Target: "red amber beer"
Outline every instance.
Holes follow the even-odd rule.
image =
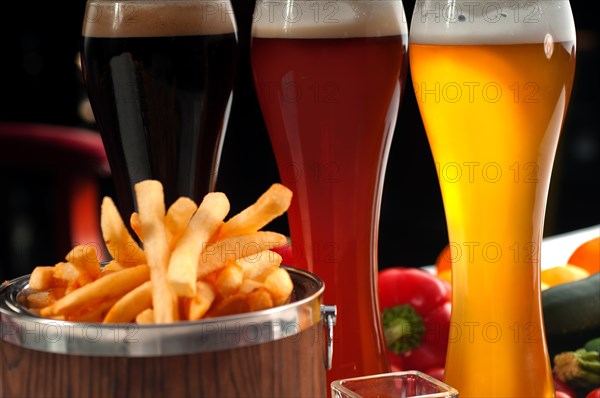
[[[159,179],[164,187],[167,206],[180,196],[188,196],[198,201],[214,187],[231,99],[237,55],[237,42],[234,18],[230,3],[226,1],[177,0],[139,1],[89,0],[87,5],[83,28],[82,66],[90,102],[107,151],[120,209],[123,214],[130,214],[134,207],[133,184],[146,179]]]
[[[540,300],[540,254],[545,208],[553,162],[570,95],[575,65],[575,31],[568,1],[544,1],[526,3],[494,2],[456,2],[452,8],[446,2],[422,1],[417,3],[411,26],[410,66],[418,103],[436,165],[444,202],[453,259],[453,292],[451,326],[445,376],[445,382],[458,390],[461,397],[552,397],[554,393],[550,362],[546,346]]]
[[[288,213],[295,265],[309,269],[325,281],[325,303],[336,305],[338,313],[334,336],[333,367],[328,373],[328,381],[355,376],[385,372],[389,370],[385,354],[385,343],[380,324],[376,288],[378,224],[384,172],[405,79],[407,38],[403,7],[401,1],[293,2],[265,2],[257,3],[254,18],[251,53],[256,88],[283,184],[293,189],[294,197]]]

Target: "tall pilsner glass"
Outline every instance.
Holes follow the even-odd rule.
[[[407,27],[401,0],[367,1],[259,1],[255,10],[252,33],[251,56],[257,93],[283,183],[293,190],[294,197],[288,212],[294,264],[312,271],[324,280],[326,286],[324,296],[326,303],[337,305],[338,313],[334,336],[333,369],[327,373],[330,380],[388,371],[384,339],[380,324],[376,288],[378,224],[384,173],[406,74]]]
[[[82,67],[88,94],[95,118],[105,145],[115,186],[119,208],[124,215],[130,215],[134,208],[133,184],[146,179],[158,179],[163,184],[167,206],[180,196],[188,196],[197,201],[214,188],[225,128],[230,108],[237,56],[237,38],[234,16],[229,0],[88,0],[83,25]]]
[[[519,2],[418,0],[413,14],[410,35],[410,64],[416,96],[436,165],[445,208],[453,262],[453,304],[445,381],[458,390],[461,397],[548,397],[554,394],[550,363],[545,341],[540,295],[540,252],[546,203],[553,161],[571,90],[575,64],[575,29],[569,1],[551,0]]]

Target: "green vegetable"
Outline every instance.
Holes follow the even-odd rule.
[[[554,357],[554,365],[553,370],[556,376],[562,381],[567,383],[572,386],[587,389],[591,389],[600,387],[600,353],[597,351],[590,351],[583,348],[574,351],[563,352]]]
[[[583,348],[584,348],[588,351],[595,351],[600,352],[600,336],[589,341],[585,344]]]
[[[547,336],[558,335],[564,335],[572,333],[580,333],[588,331],[600,329],[600,273],[596,273],[586,278],[573,282],[561,284],[550,288],[542,292],[542,301],[545,329]]]

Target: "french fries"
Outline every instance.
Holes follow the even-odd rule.
[[[201,253],[203,248],[200,242],[208,242],[222,224],[224,219],[229,211],[230,207],[227,197],[221,193],[209,193],[204,198],[197,210],[189,221],[184,232],[172,253],[168,268],[168,279],[174,291],[180,296],[193,297],[196,293],[197,268]]]
[[[102,321],[105,323],[114,323],[131,322],[143,311],[152,307],[152,285],[151,281],[146,281],[123,296],[112,306]]]
[[[277,217],[285,213],[290,205],[292,197],[292,191],[283,185],[276,183],[271,186],[256,202],[227,221],[222,227],[219,232],[219,240],[221,240],[236,236],[257,232]]]
[[[184,302],[185,309],[188,320],[197,320],[203,317],[210,308],[216,297],[213,286],[209,283],[201,280],[197,282],[196,292],[195,296],[189,299]]]
[[[151,278],[148,266],[144,265],[137,266],[125,269],[119,272],[111,273],[67,294],[58,300],[48,306],[41,309],[40,314],[45,317],[51,317],[57,315],[77,314],[102,302],[109,299],[114,299],[128,292]]]
[[[51,288],[53,282],[54,276],[54,267],[48,266],[40,266],[35,268],[32,272],[30,276],[29,283],[29,287],[34,290],[46,290]]]
[[[243,272],[241,268],[234,264],[232,264],[225,267],[219,272],[217,277],[215,281],[215,285],[217,289],[221,296],[226,297],[236,293],[239,289],[243,281]]]
[[[95,247],[91,245],[77,245],[66,255],[66,260],[75,265],[75,267],[92,280],[97,278],[101,271],[97,255],[97,251]]]
[[[126,267],[146,263],[145,253],[130,235],[114,203],[111,198],[105,197],[102,202],[101,207],[101,227],[102,233],[107,249],[114,261],[119,263]]]
[[[167,229],[168,239],[170,248],[172,251],[179,239],[185,232],[189,222],[197,209],[197,205],[190,198],[184,197],[180,197],[168,208],[165,218],[165,225]]]
[[[167,280],[167,272],[170,256],[167,234],[164,220],[165,216],[165,209],[163,189],[161,184],[155,180],[146,180],[134,185],[136,194],[140,220],[144,239],[144,249],[150,270],[152,283],[152,300],[154,311],[154,318],[157,323],[169,323],[178,319],[176,297]]]
[[[52,266],[35,267],[30,276],[26,302],[31,312],[44,317],[60,320],[113,323],[134,322],[141,324],[171,323],[180,320],[193,320],[261,310],[286,303],[291,297],[293,284],[287,270],[280,268],[282,257],[270,249],[286,244],[286,237],[280,233],[260,230],[286,211],[292,199],[292,191],[280,184],[274,184],[250,206],[226,220],[230,209],[229,199],[223,193],[215,192],[207,194],[199,204],[186,197],[179,198],[167,209],[165,205],[162,184],[155,180],[146,180],[134,185],[138,210],[130,215],[128,221],[137,241],[130,233],[112,200],[108,197],[103,199],[101,207],[101,226],[103,239],[112,260],[103,266],[99,262],[96,245],[77,245],[61,261]]]
[[[152,308],[150,308],[143,311],[139,314],[136,317],[136,323],[141,325],[142,324],[153,324],[154,322],[154,313]]]
[[[198,266],[198,276],[203,277],[220,269],[226,265],[228,261],[235,261],[241,258],[255,255],[260,252],[284,245],[287,239],[285,236],[279,233],[266,231],[260,231],[253,233],[234,237],[208,245],[203,251]]]

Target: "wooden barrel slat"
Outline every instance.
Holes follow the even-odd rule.
[[[323,326],[321,321],[298,334],[282,339],[245,347],[213,352],[161,357],[115,357],[81,356],[50,353],[23,348],[0,340],[0,355],[2,362],[0,373],[0,397],[15,398],[26,397],[39,398],[100,398],[205,397],[326,397],[326,387],[323,343],[324,337]]]

